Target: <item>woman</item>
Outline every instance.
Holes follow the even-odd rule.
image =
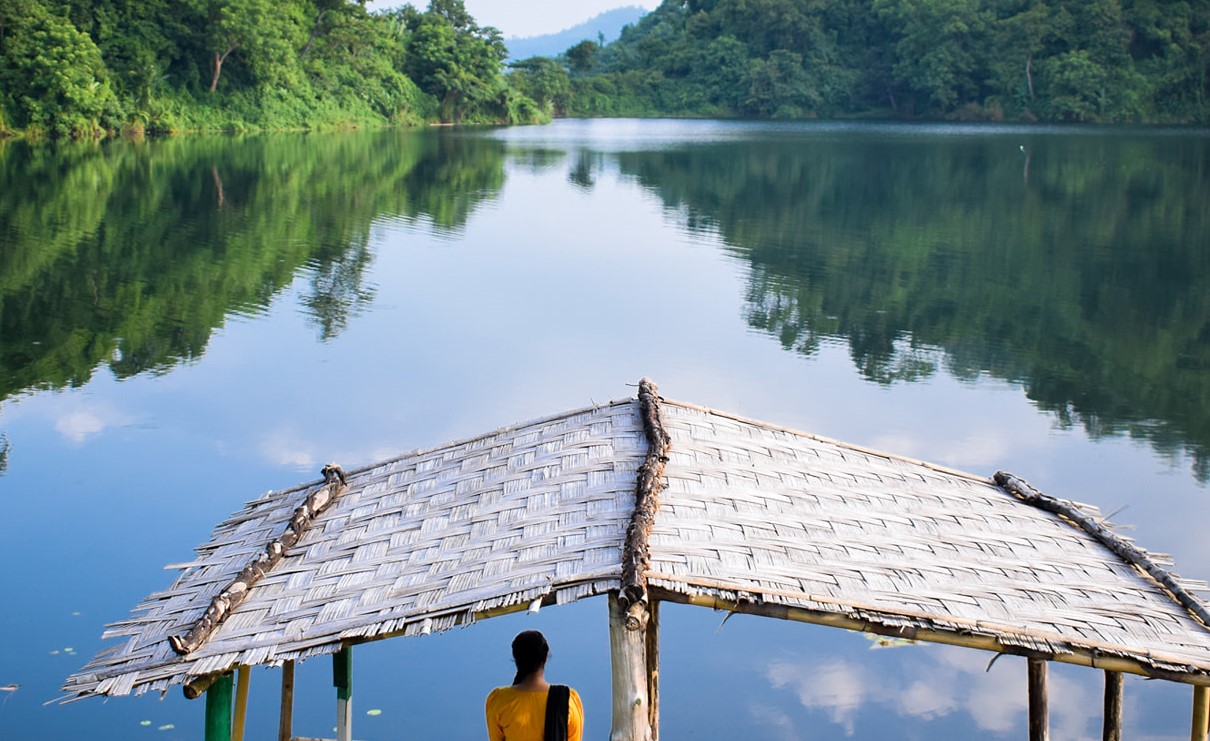
[[[579,695],[575,690],[561,685],[551,685],[545,680],[544,671],[549,652],[547,641],[541,632],[532,630],[519,633],[512,642],[512,652],[517,671],[512,686],[495,688],[487,697],[485,711],[490,741],[581,741],[583,725],[583,709]]]

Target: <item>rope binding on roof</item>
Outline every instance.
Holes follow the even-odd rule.
[[[659,493],[664,487],[664,470],[670,447],[670,438],[664,426],[656,383],[647,378],[640,380],[638,396],[641,418],[649,449],[636,474],[635,507],[626,536],[622,558],[622,576],[619,602],[627,614],[626,625],[629,630],[637,630],[644,624],[640,613],[649,602],[646,575],[650,564],[649,537],[659,506]]]
[[[1001,470],[992,477],[997,484],[1021,501],[1064,518],[1080,528],[1118,556],[1155,580],[1184,608],[1200,620],[1203,625],[1210,629],[1210,614],[1207,610],[1205,604],[1192,595],[1171,572],[1158,565],[1149,554],[1113,532],[1072,504],[1041,493],[1022,479]]]
[[[338,466],[331,463],[322,469],[324,485],[312,492],[294,512],[282,534],[274,539],[243,568],[234,579],[211,602],[204,614],[185,634],[171,635],[168,640],[174,652],[183,656],[196,650],[207,641],[223,622],[243,601],[254,584],[275,567],[300,540],[320,514],[348,490],[345,472]]]

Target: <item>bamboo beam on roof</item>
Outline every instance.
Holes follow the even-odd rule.
[[[167,640],[175,654],[186,656],[201,647],[244,600],[256,583],[285,558],[289,551],[303,536],[321,513],[348,490],[346,475],[338,465],[331,464],[323,468],[324,486],[310,494],[294,512],[284,532],[269,542],[262,551],[250,560],[231,582],[214,597],[201,617],[191,625],[186,633],[170,635]]]
[[[647,574],[650,564],[649,538],[659,506],[659,495],[664,486],[664,467],[668,460],[670,437],[664,426],[659,404],[658,387],[648,377],[640,380],[638,396],[641,417],[648,450],[636,474],[635,503],[631,521],[628,527],[622,555],[622,587],[618,597],[622,607],[628,613],[627,628],[637,630],[643,619],[639,614],[639,607],[648,605]]]
[[[1150,555],[1119,536],[1069,503],[1041,493],[1022,479],[1006,472],[1000,471],[993,476],[996,483],[1021,501],[1062,517],[1081,529],[1116,555],[1148,575],[1164,588],[1184,608],[1205,626],[1210,628],[1210,613],[1202,602],[1188,592],[1172,573],[1157,564]]]

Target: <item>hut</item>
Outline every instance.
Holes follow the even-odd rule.
[[[350,651],[358,643],[438,631],[503,614],[607,594],[613,679],[612,740],[656,740],[659,732],[659,605],[668,601],[1028,657],[1031,740],[1047,739],[1046,670],[1052,660],[1105,671],[1105,739],[1119,739],[1123,672],[1193,685],[1192,739],[1206,740],[1210,678],[1210,613],[1192,592],[1206,587],[1174,576],[1168,563],[1116,534],[1094,507],[1045,496],[1012,475],[976,476],[660,397],[646,378],[633,398],[551,416],[351,471],[327,466],[323,480],[264,495],[218,526],[169,588],[148,597],[128,619],[110,626],[105,637],[120,639],[65,682],[65,700],[166,690],[180,684],[191,698],[206,692],[206,741],[241,737],[248,666],[282,666],[281,740],[289,740],[294,663],[312,657],[332,654],[337,682],[337,738],[350,739]]]

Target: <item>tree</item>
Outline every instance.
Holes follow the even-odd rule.
[[[99,50],[89,37],[74,27],[69,20],[49,11],[40,0],[8,0],[0,5],[0,106],[8,109],[14,118],[13,126],[41,128],[59,136],[97,136],[107,127],[115,125],[120,115],[120,108]]]
[[[510,64],[511,72],[508,76],[509,84],[544,109],[547,115],[560,115],[565,112],[570,88],[569,77],[565,69],[553,59],[542,57],[533,57]]]
[[[496,117],[506,112],[500,110],[500,96],[506,88],[500,69],[508,53],[500,32],[492,27],[480,28],[466,11],[462,0],[433,0],[426,12],[404,11],[400,16],[408,27],[406,72],[422,89],[440,101],[442,119],[460,121],[469,116],[484,116],[494,105]]]
[[[591,40],[584,40],[567,49],[564,56],[571,71],[578,74],[588,73],[593,67],[601,45]]]
[[[295,55],[290,51],[301,46],[295,43],[302,26],[300,15],[301,5],[297,2],[275,2],[271,0],[197,0],[207,22],[206,34],[208,51],[212,56],[210,60],[211,79],[208,90],[212,93],[216,91],[225,63],[230,55],[239,51],[253,82],[268,83],[285,82],[296,69],[294,65]]]
[[[936,113],[947,114],[964,103],[981,101],[981,81],[985,76],[981,68],[988,46],[987,34],[989,17],[974,0],[874,0],[874,8],[899,34],[894,46],[896,59],[893,70],[895,78],[923,107]]]

